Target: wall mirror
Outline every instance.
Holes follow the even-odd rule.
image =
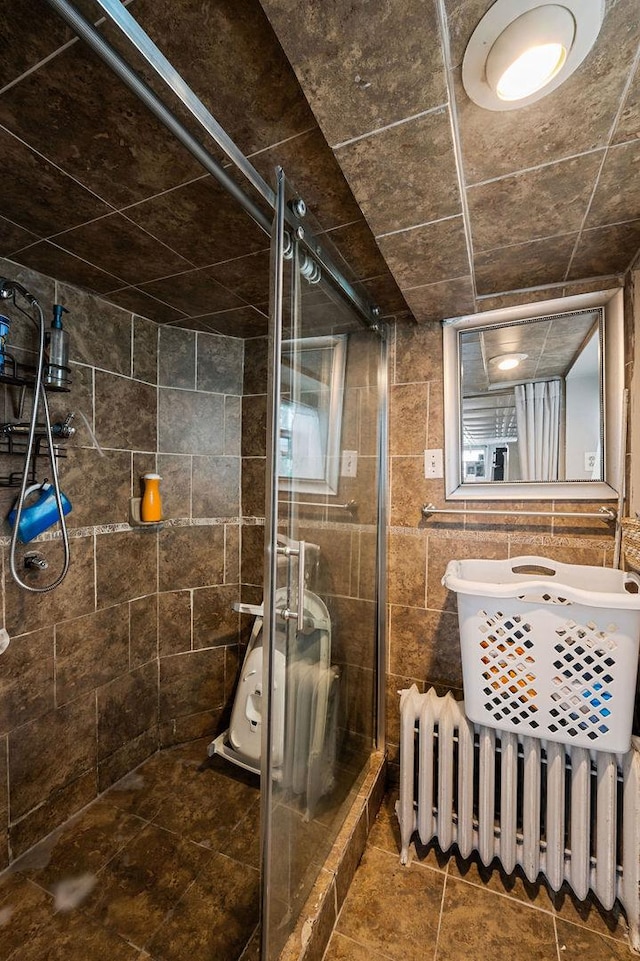
[[[622,472],[622,417],[624,378],[622,290],[616,289],[444,320],[445,482],[447,499],[482,500],[534,499],[610,499],[616,496]]]
[[[279,482],[281,489],[304,493],[335,494],[338,490],[342,415],[346,353],[346,335],[333,335],[284,342],[282,353],[282,372],[279,435]]]

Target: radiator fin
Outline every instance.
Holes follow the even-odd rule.
[[[401,862],[408,863],[410,838],[416,829],[423,844],[436,839],[443,851],[455,844],[464,858],[476,850],[485,866],[497,857],[509,874],[519,865],[531,882],[543,874],[554,891],[566,881],[583,901],[591,890],[607,910],[612,908],[617,897],[626,912],[632,946],[640,952],[640,739],[633,737],[631,749],[624,755],[615,755],[501,731],[467,721],[463,705],[450,694],[440,698],[433,689],[421,695],[415,686],[401,692],[400,794],[397,809],[401,832]]]

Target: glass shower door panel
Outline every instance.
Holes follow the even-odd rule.
[[[263,961],[276,960],[328,855],[366,771],[375,737],[376,637],[375,573],[376,567],[378,376],[379,340],[361,324],[310,258],[309,247],[292,240],[280,266],[282,281],[282,325],[280,333],[272,331],[273,360],[272,383],[279,396],[273,398],[272,442],[274,455],[271,501],[275,512],[269,529],[274,553],[272,602],[273,606],[270,763],[263,768]],[[269,787],[264,795],[268,767]]]

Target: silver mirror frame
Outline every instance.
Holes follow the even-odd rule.
[[[447,500],[484,501],[527,500],[607,500],[616,498],[624,468],[623,458],[622,429],[624,382],[624,338],[623,293],[621,287],[602,291],[451,318],[443,321],[445,464],[445,496]],[[604,307],[603,366],[604,432],[604,481],[514,482],[491,482],[462,483],[462,433],[459,337],[461,332],[501,324],[596,307]]]

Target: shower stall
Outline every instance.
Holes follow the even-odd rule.
[[[381,668],[383,624],[385,466],[384,458],[386,425],[385,342],[376,324],[364,328],[352,306],[338,293],[309,253],[315,242],[308,227],[303,228],[305,244],[287,230],[285,210],[300,208],[298,199],[279,170],[272,250],[272,326],[270,338],[264,617],[271,643],[265,663],[264,690],[269,692],[266,721],[262,734],[262,958],[278,958],[289,928],[324,863],[367,766],[373,746],[383,747],[383,731],[376,724]],[[309,667],[305,635],[313,638],[317,620],[306,621],[308,600],[318,596],[327,612],[328,650],[318,670]],[[299,764],[301,720],[300,699],[311,697],[311,731],[302,772]],[[276,704],[284,679],[284,733],[279,743]],[[282,632],[282,671],[277,671],[277,635]],[[277,744],[282,743],[282,757],[276,757]]]
[[[246,639],[257,614],[262,622],[262,658],[246,725],[259,736],[260,804],[260,958],[273,961],[281,954],[369,771],[372,753],[384,751],[384,679],[387,342],[377,310],[336,265],[336,258],[282,169],[276,169],[273,187],[262,178],[118,0],[96,0],[111,29],[135,49],[135,58],[153,78],[149,84],[68,0],[46,1],[125,83],[271,239],[271,274],[266,431],[265,515],[240,528],[243,541],[259,544],[263,567],[262,598],[254,591],[236,599]],[[247,182],[247,190],[201,144],[211,137]],[[155,91],[167,88],[189,118],[185,124]]]

